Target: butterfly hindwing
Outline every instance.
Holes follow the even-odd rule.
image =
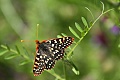
[[[42,73],[43,70],[44,72],[45,64],[43,59],[40,55],[40,53],[37,53],[36,58],[35,56],[34,66],[33,70],[34,76],[37,76]]]
[[[50,50],[53,55],[54,60],[58,60],[62,58],[64,55],[64,49],[54,48],[55,47],[50,47]]]
[[[55,60],[48,56],[46,56],[44,61],[45,63],[45,69],[48,69],[46,70],[53,68],[55,64]]]

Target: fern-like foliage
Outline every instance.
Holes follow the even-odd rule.
[[[77,75],[79,75],[79,71],[77,67],[75,66],[74,62],[71,61],[70,58],[73,54],[73,52],[75,49],[80,43],[87,34],[98,20],[99,20],[101,16],[108,12],[112,10],[113,9],[110,9],[106,11],[104,11],[104,5],[101,1],[103,7],[102,12],[92,23],[88,23],[86,19],[83,17],[81,17],[81,19],[84,25],[84,30],[76,21],[75,24],[76,29],[80,32],[80,35],[77,34],[77,30],[76,32],[72,27],[69,26],[70,33],[71,32],[77,39],[78,40],[74,41],[74,46],[68,48],[71,50],[66,54],[64,60],[63,58],[64,66],[66,61],[68,63],[73,67],[71,68],[73,72]],[[23,47],[24,52],[25,52],[24,54],[20,53],[20,51],[18,47],[19,46],[15,46],[15,49],[10,48],[10,46],[6,45],[1,45],[1,47],[5,49],[4,51],[0,52],[0,56],[1,56],[9,52],[10,52],[14,53],[4,58],[7,59],[12,59],[19,56],[20,57],[24,58],[24,61],[20,63],[19,64],[19,65],[23,65],[27,63],[34,61],[30,59],[31,58],[27,56],[28,53],[26,49]],[[53,68],[52,70],[48,70],[47,72],[48,72],[52,75],[56,77],[56,80],[64,80],[67,78],[65,77],[63,78],[54,72]],[[93,18],[94,18],[93,14],[92,13],[89,9],[89,8],[86,7],[87,10],[89,11]],[[61,35],[63,36],[67,36],[66,34],[62,33],[60,33],[62,34],[57,36],[57,37],[61,37]],[[64,71],[66,72],[66,70],[64,67]],[[66,75],[66,73],[63,74]]]
[[[84,25],[84,29],[82,29],[82,27],[76,22],[75,21],[75,26],[77,30],[79,31],[81,35],[78,35],[77,32],[77,31],[76,31],[71,27],[69,25],[69,29],[72,34],[79,40],[73,42],[76,44],[71,48],[69,46],[70,51],[68,52],[66,56],[67,62],[69,62],[70,63],[72,67],[72,71],[77,75],[79,75],[79,71],[77,67],[75,66],[74,62],[70,61],[70,59],[69,59],[73,54],[74,49],[78,46],[83,39],[91,29],[94,25],[100,18],[101,16],[110,11],[114,9],[110,9],[106,11],[104,11],[104,6],[103,2],[101,2],[103,7],[101,14],[91,23],[88,23],[86,19],[83,17],[81,17],[82,22]],[[94,17],[92,13],[89,8],[85,7],[90,13],[94,20]],[[66,34],[62,33],[60,34],[63,36],[68,36]],[[58,37],[61,37],[59,34]]]

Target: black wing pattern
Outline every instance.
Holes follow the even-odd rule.
[[[55,64],[55,61],[60,59],[63,58],[64,54],[64,52],[65,48],[66,48],[70,45],[71,45],[74,39],[75,38],[69,37],[62,37],[64,38],[59,38],[55,39],[47,40],[40,43],[37,39],[36,43],[37,47],[36,48],[36,54],[34,64],[33,70],[34,76],[37,76],[42,73],[43,70],[44,72],[44,69],[48,69],[46,70],[53,68]]]

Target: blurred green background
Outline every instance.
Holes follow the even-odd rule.
[[[93,19],[91,15],[85,7],[87,7],[91,10],[93,14],[95,19],[101,14],[102,6],[102,5],[99,0],[0,0],[0,44],[8,44],[12,49],[16,44],[20,49],[23,45],[24,46],[28,52],[31,59],[32,60],[34,60],[35,47],[36,33],[36,25],[40,23],[39,32],[39,41],[44,40],[52,38],[56,38],[57,35],[62,33],[66,33],[66,34],[75,38],[75,42],[79,40],[73,36],[70,32],[67,26],[71,26],[74,30],[75,28],[74,22],[75,23],[76,22],[83,26],[81,19],[82,16],[86,18],[88,23],[89,23],[94,20]],[[67,80],[120,80],[120,1],[118,0],[100,0],[104,3],[105,7],[105,11],[106,10],[113,8],[114,10],[109,12],[100,18],[90,31],[84,38],[74,51],[74,53],[71,59],[77,67],[79,69],[80,73],[79,75],[75,75],[74,73],[69,66],[70,65],[66,65]],[[39,76],[38,77],[34,77],[32,71],[33,62],[31,62],[22,66],[18,64],[24,60],[24,58],[19,57],[19,56],[9,60],[4,59],[4,58],[9,55],[13,52],[9,52],[4,55],[0,56],[0,80],[55,80],[55,77],[53,76],[49,73],[45,71]],[[55,73],[59,75],[64,78],[63,64],[62,60],[58,60],[54,68]],[[20,42],[21,39],[28,40],[33,40],[32,42],[27,42],[27,41],[23,43]],[[4,49],[0,47],[0,52],[4,51],[6,49]],[[23,52],[25,51],[21,51],[19,52]]]

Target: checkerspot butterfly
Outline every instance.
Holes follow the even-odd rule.
[[[53,68],[55,64],[56,61],[62,58],[63,58],[65,50],[65,48],[66,48],[71,45],[74,39],[75,38],[69,37],[65,37],[61,38],[53,39],[49,40],[45,40],[41,42],[40,43],[37,39],[35,42],[36,42],[36,53],[34,63],[33,70],[34,76],[37,76],[41,74],[44,70],[44,69],[48,70]]]

